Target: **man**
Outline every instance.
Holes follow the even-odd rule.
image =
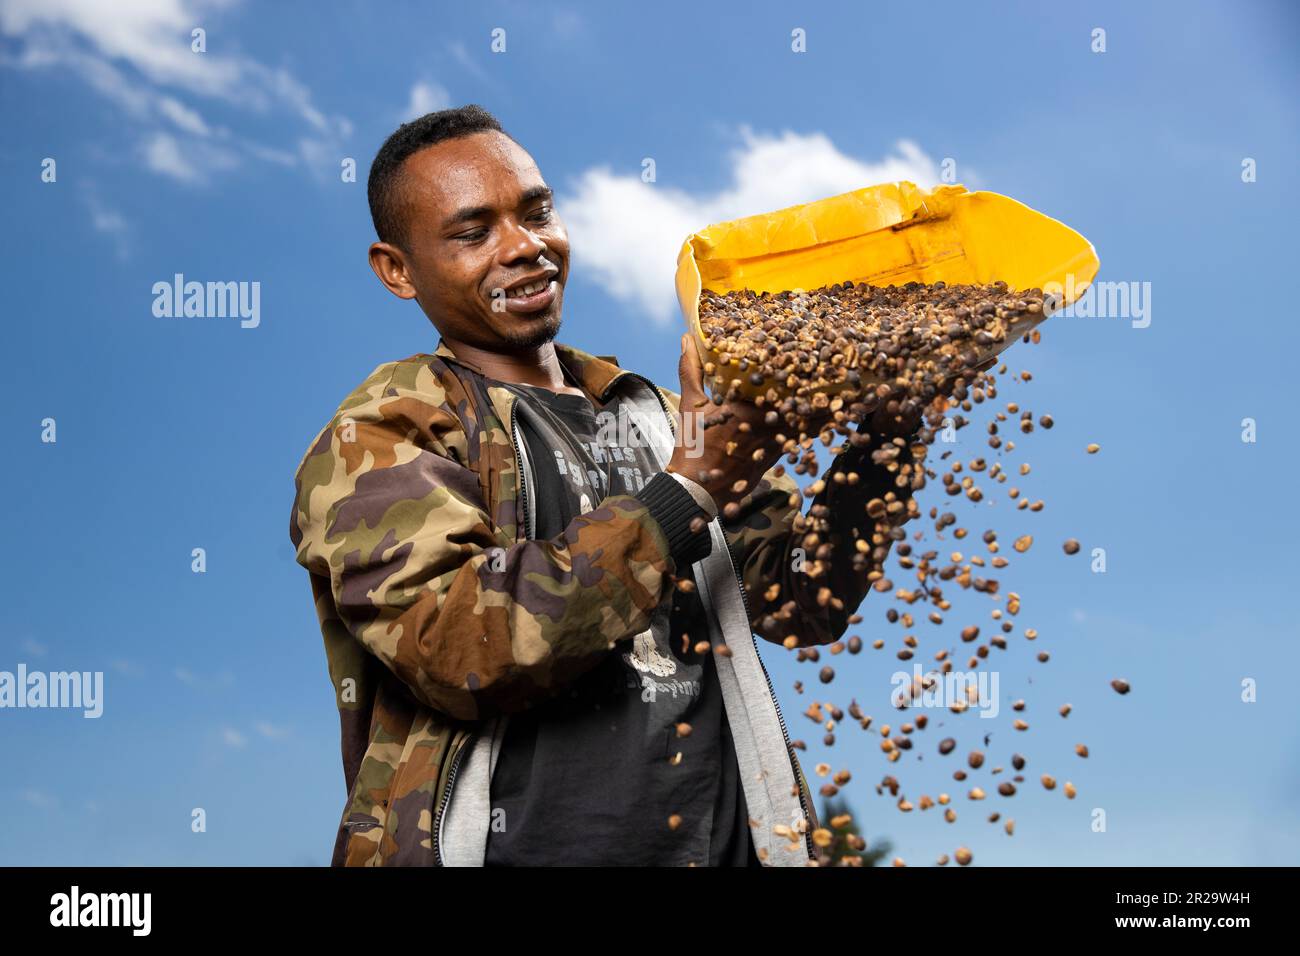
[[[680,396],[602,357],[557,342],[569,262],[568,238],[537,165],[488,112],[471,106],[434,113],[402,126],[382,146],[370,170],[369,201],[378,240],[369,248],[371,269],[393,295],[416,300],[441,336],[435,352],[381,365],[344,401],[300,462],[290,535],[312,584],[340,714],[347,801],[334,846],[334,865],[807,865],[815,855],[813,802],[752,636],[803,647],[837,641],[914,504],[893,475],[867,458],[880,441],[861,433],[836,461],[805,519],[794,481],[763,455],[775,432],[752,403],[706,406],[700,358],[684,336]],[[813,578],[799,550],[813,529],[845,559]],[[879,523],[865,519],[866,503],[876,497],[905,504]],[[695,428],[703,408],[720,421]]]

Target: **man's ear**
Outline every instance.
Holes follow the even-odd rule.
[[[416,297],[416,290],[409,278],[404,255],[401,249],[392,244],[384,242],[375,242],[369,248],[369,263],[376,276],[387,289],[399,298],[412,299]]]

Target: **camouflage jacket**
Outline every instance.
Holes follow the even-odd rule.
[[[461,360],[440,340],[436,351],[381,365],[346,398],[300,460],[290,531],[298,562],[308,570],[339,713],[346,802],[333,847],[332,865],[482,865],[489,822],[488,787],[508,716],[556,694],[618,643],[645,631],[673,585],[674,562],[665,533],[638,497],[613,494],[573,521],[560,538],[532,541],[532,473],[514,415],[516,396]],[[711,520],[712,551],[692,567],[715,647],[725,642],[731,653],[714,655],[742,777],[756,852],[764,865],[807,865],[813,852],[814,805],[753,634],[778,643],[792,633],[803,646],[838,640],[868,586],[862,574],[810,580],[791,551],[803,541],[797,485],[788,475],[769,472],[742,501],[738,516]],[[587,392],[606,401],[617,391],[652,427],[660,463],[670,458],[680,397],[616,363],[556,342],[556,354]],[[869,481],[835,482],[830,474],[815,502],[861,517],[867,498],[883,492]],[[773,583],[784,600],[765,599]],[[850,520],[842,533],[860,535]]]

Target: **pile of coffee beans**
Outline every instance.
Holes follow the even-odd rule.
[[[973,672],[993,654],[1008,651],[1023,599],[995,577],[1032,549],[1034,536],[1020,532],[1002,539],[992,527],[973,536],[953,511],[932,504],[923,523],[922,490],[937,483],[936,493],[986,507],[1001,490],[1015,511],[1037,513],[1045,507],[1018,486],[1032,472],[1029,464],[1010,465],[1017,437],[1054,426],[1052,415],[1037,416],[1014,401],[996,409],[1000,375],[1022,386],[1033,378],[1027,371],[1011,375],[1005,363],[993,371],[996,355],[1017,339],[1040,342],[1035,326],[1056,305],[1036,289],[1013,291],[1004,282],[976,285],[910,283],[885,287],[843,282],[810,291],[703,293],[699,303],[700,328],[710,360],[704,366],[706,384],[716,405],[746,399],[767,410],[765,422],[774,429],[773,450],[804,477],[799,494],[810,499],[823,490],[815,441],[836,455],[848,449],[871,449],[856,465],[893,474],[894,489],[868,501],[850,548],[832,530],[844,526],[844,517],[815,504],[793,524],[810,559],[803,569],[813,580],[846,563],[870,589],[894,600],[882,615],[889,626],[903,631],[896,657],[906,662],[919,652],[922,626],[936,626],[951,639],[932,654],[935,663],[894,706],[904,713],[954,670],[958,649],[970,650],[964,667]],[[865,644],[856,633],[825,648],[800,647],[795,604],[776,582],[763,594],[765,631],[779,634],[786,619],[792,631],[783,642],[804,661],[819,663],[822,653],[858,655]],[[854,699],[846,718],[880,739],[881,757],[890,763],[922,758],[912,745],[930,721],[925,712],[896,726],[875,722]],[[952,779],[965,782],[970,772],[989,774],[988,788],[1007,800],[1018,794],[1027,758],[1017,752],[1009,757],[1015,772],[1008,781],[995,758],[973,748]],[[967,427],[977,405],[988,411],[986,453],[952,461],[954,450],[930,457],[938,438]],[[941,807],[947,824],[958,818],[948,793],[909,799],[897,777],[888,774],[874,790],[889,796],[901,813]],[[832,702],[814,702],[806,712],[829,747],[847,714]],[[955,610],[953,587],[992,602],[989,626]],[[946,704],[954,718],[980,704],[969,685],[965,697]],[[819,789],[824,797],[834,797],[850,778],[843,769]],[[825,587],[813,590],[820,604],[844,607],[839,597]],[[833,474],[836,482],[856,483],[863,477],[851,469]],[[886,648],[882,627],[866,637],[877,651]],[[835,681],[835,668],[822,663],[817,684]],[[946,735],[937,748],[941,756],[956,750],[956,739]],[[967,800],[986,800],[985,787],[967,785]],[[971,862],[971,850],[961,846],[952,856],[961,866]],[[890,560],[907,579],[895,583],[885,571]],[[1078,553],[1081,544],[1071,537],[1061,545],[1066,555]],[[1016,715],[1011,729],[1028,733],[1030,722]],[[829,845],[829,832],[814,834],[814,846]],[[880,599],[868,596],[862,607],[873,613]],[[1042,787],[1053,791],[1056,778],[1043,773]],[[1039,637],[1030,626],[1021,632],[1026,643]],[[1063,793],[1072,800],[1077,789],[1067,780]],[[1028,712],[1026,701],[1017,700],[1012,712]],[[1115,680],[1115,692],[1128,693],[1127,682]],[[1073,753],[1087,757],[1087,745],[1077,744]],[[1062,719],[1072,711],[1067,703],[1057,708]],[[1006,819],[1002,829],[1013,835],[1014,820]],[[830,765],[818,765],[818,776],[829,776]],[[799,846],[800,834],[789,833],[791,847]],[[854,612],[850,626],[864,621]]]
[[[910,282],[902,286],[880,287],[844,282],[804,292],[754,293],[746,289],[724,294],[703,291],[699,304],[700,327],[706,347],[714,358],[704,366],[708,386],[724,400],[757,393],[756,404],[771,408],[769,424],[781,419],[790,429],[810,430],[810,425],[840,413],[870,415],[881,402],[892,400],[918,407],[960,387],[963,377],[974,377],[979,366],[1000,351],[1022,330],[1044,318],[1044,298],[1040,289],[1012,292],[1004,282],[980,285]]]

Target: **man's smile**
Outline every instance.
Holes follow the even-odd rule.
[[[559,269],[548,263],[548,268],[541,273],[526,277],[505,288],[499,293],[494,289],[494,299],[499,295],[506,311],[516,314],[533,314],[549,308],[555,300],[559,291],[559,284],[555,277],[559,275]]]

